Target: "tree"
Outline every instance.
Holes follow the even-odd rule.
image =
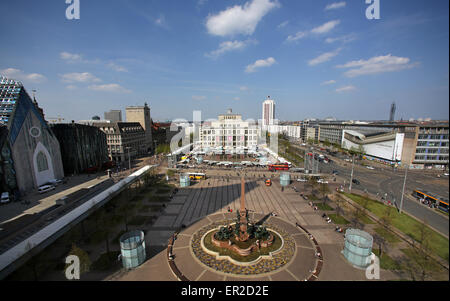
[[[368,210],[369,202],[368,194],[365,194],[363,199],[362,202],[361,206],[363,207],[362,211],[362,215],[367,215]]]
[[[156,154],[165,154],[170,153],[170,145],[168,144],[161,144],[157,146],[156,150]]]
[[[100,238],[101,236],[105,241],[107,253],[109,254],[110,252],[109,242],[110,236],[112,232],[113,222],[111,218],[102,210],[101,210],[99,215],[98,218],[98,224],[99,228],[96,230],[99,231]]]
[[[85,251],[78,247],[74,244],[72,244],[72,248],[68,254],[68,256],[70,255],[74,255],[78,257],[80,261],[80,275],[85,274],[83,273],[89,272],[91,265],[92,264],[89,255]],[[66,267],[67,269],[67,264]]]
[[[336,200],[336,212],[337,216],[340,216],[343,210],[342,207],[342,203],[343,201],[339,196]]]
[[[311,189],[311,194],[313,194],[313,191],[316,186],[317,186],[317,184],[316,180],[312,177],[310,177],[307,182],[307,186]]]
[[[125,231],[129,232],[128,231],[128,223],[131,216],[133,215],[135,207],[134,204],[128,203],[126,203],[120,207],[120,211],[122,212],[121,216],[125,226]]]
[[[417,239],[418,245],[410,249],[412,254],[409,258],[409,264],[412,269],[416,274],[420,281],[426,281],[430,276],[430,269],[432,258],[427,254],[430,254],[430,234],[431,232],[428,227],[426,221],[424,223],[420,223],[416,228],[417,234],[418,234]]]
[[[385,210],[382,217],[380,219],[381,224],[388,230],[392,229],[391,228],[392,220],[392,207],[386,206]]]
[[[364,224],[362,223],[361,223],[360,219],[362,215],[362,210],[358,207],[353,210],[352,215],[351,221],[352,225],[356,228],[364,228]]]
[[[327,195],[328,194],[330,193],[330,188],[329,190],[328,184],[322,183],[321,183],[319,187],[319,190],[322,195],[322,200],[325,205],[327,199],[326,197]]]
[[[382,236],[375,233],[373,236],[373,239],[374,243],[378,245],[379,253],[379,257],[380,259],[385,249],[386,243],[386,241]]]

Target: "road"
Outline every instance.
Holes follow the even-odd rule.
[[[409,170],[406,183],[403,210],[413,216],[425,222],[448,237],[449,233],[449,217],[442,214],[419,203],[411,194],[415,189],[420,188],[437,194],[448,199],[449,195],[449,186],[448,177],[442,178],[437,178],[435,174],[427,172],[415,170]],[[354,169],[353,178],[359,180],[361,184],[359,185],[352,184],[352,188],[368,192],[372,194],[381,196],[387,193],[387,199],[400,205],[401,195],[404,179],[404,171],[397,171],[387,168],[377,167],[372,171],[359,164],[355,164]],[[334,161],[331,164],[319,163],[319,172],[329,174],[334,170],[339,171],[338,181],[345,183],[348,190],[351,173],[351,162],[346,162],[332,156],[325,154]]]

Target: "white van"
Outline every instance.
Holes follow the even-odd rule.
[[[0,202],[1,204],[5,204],[10,202],[10,199],[9,192],[4,192],[1,194],[1,198]]]
[[[51,185],[43,185],[41,186],[40,186],[38,190],[40,194],[43,194],[44,193],[55,189],[55,187]]]

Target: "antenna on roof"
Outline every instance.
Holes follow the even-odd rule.
[[[37,90],[35,89],[32,90],[33,96],[33,101],[36,102],[36,96],[35,98]]]

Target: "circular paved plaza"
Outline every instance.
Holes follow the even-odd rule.
[[[178,276],[182,275],[189,280],[219,280],[233,278],[240,280],[254,280],[261,277],[272,280],[285,279],[287,275],[296,280],[315,279],[320,271],[321,259],[316,258],[316,251],[318,247],[305,230],[278,217],[254,213],[249,214],[252,222],[256,223],[260,222],[269,229],[277,232],[283,238],[283,244],[280,249],[272,253],[271,259],[260,258],[249,264],[234,263],[227,259],[218,259],[216,255],[208,254],[202,247],[201,242],[203,238],[210,230],[215,229],[223,225],[232,224],[235,220],[235,213],[223,213],[210,215],[192,224],[178,234],[171,248],[174,258],[171,271]]]

